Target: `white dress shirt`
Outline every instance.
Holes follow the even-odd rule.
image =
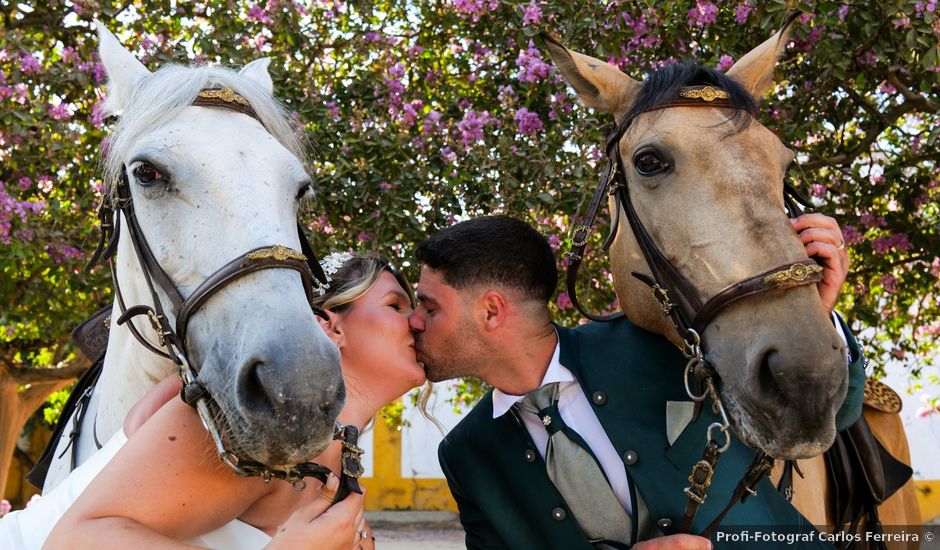
[[[560,345],[556,343],[553,356],[540,386],[555,382],[559,382],[559,398],[557,407],[564,422],[582,437],[596,457],[608,479],[615,494],[628,514],[632,514],[632,504],[627,476],[623,461],[613,446],[580,386],[572,373],[560,363]],[[518,413],[544,461],[548,441],[548,434],[542,422],[537,415],[517,408]],[[492,397],[493,403],[493,417],[498,418],[507,412],[526,395],[511,395],[494,388]]]

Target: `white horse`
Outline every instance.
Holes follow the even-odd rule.
[[[255,60],[237,73],[223,68],[167,66],[151,73],[99,23],[100,56],[109,76],[107,108],[120,118],[105,157],[106,182],[114,188],[125,174],[137,221],[155,259],[184,299],[224,265],[254,249],[279,245],[294,250],[301,249],[296,222],[299,202],[313,191],[301,160],[304,152],[295,127],[272,95],[273,83],[267,71],[268,59]],[[289,269],[263,269],[229,282],[193,312],[181,342],[211,399],[223,439],[249,458],[275,468],[303,462],[320,453],[329,442],[345,395],[339,365],[339,353],[316,323],[301,277]],[[103,443],[120,428],[131,406],[157,382],[177,371],[177,364],[146,349],[127,329],[131,322],[149,343],[161,350],[157,334],[144,314],[117,325],[121,312],[116,302],[110,320],[110,338],[103,370],[81,424],[77,458],[79,464],[96,451],[95,439]],[[114,218],[121,228],[116,257],[116,279],[126,306],[154,305],[137,252],[127,234],[128,220],[118,211]],[[229,89],[250,104],[251,115],[221,106],[193,106],[198,94],[208,89]],[[55,488],[70,472],[65,429],[43,489]],[[154,285],[172,328],[179,313],[160,285]]]

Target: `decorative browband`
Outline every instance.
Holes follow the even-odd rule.
[[[730,98],[729,94],[725,90],[705,85],[707,86],[694,86],[684,87],[679,91],[678,96],[685,99],[700,100],[707,103],[710,103],[716,100],[726,100]]]
[[[231,89],[223,87],[224,88],[209,88],[201,90],[191,104],[197,106],[208,106],[225,108],[248,115],[260,122],[260,118],[252,107],[249,101],[242,96]]]

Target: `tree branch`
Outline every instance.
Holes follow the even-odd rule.
[[[877,141],[878,137],[900,117],[910,112],[917,110],[917,104],[906,101],[887,112],[884,117],[876,122],[871,128],[866,130],[866,137],[856,146],[848,152],[830,157],[811,160],[801,164],[803,170],[814,170],[826,166],[833,166],[849,164],[862,154],[869,150],[873,143]]]
[[[90,366],[90,362],[85,359],[80,359],[77,364],[60,364],[59,366],[50,368],[10,368],[10,376],[20,385],[59,381],[67,381],[78,377]]]
[[[69,384],[69,380],[56,380],[36,383],[30,385],[19,394],[19,398],[22,404],[22,410],[26,416],[31,415],[48,397],[52,393],[61,389]]]
[[[933,113],[940,111],[940,105],[921,95],[909,89],[907,85],[902,82],[899,77],[897,72],[897,68],[893,68],[888,72],[887,81],[899,91],[905,99],[905,102],[913,104],[917,108]]]

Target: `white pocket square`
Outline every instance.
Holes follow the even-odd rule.
[[[691,422],[694,410],[694,402],[690,401],[666,401],[666,434],[669,445],[672,445],[689,423]]]

